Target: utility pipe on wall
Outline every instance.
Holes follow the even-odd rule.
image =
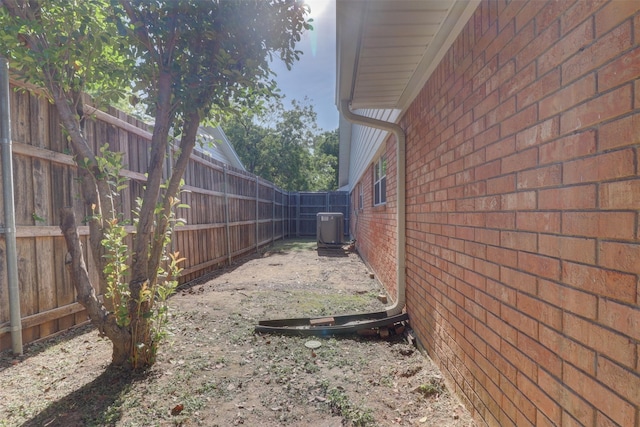
[[[355,114],[350,109],[350,100],[342,100],[340,104],[340,111],[347,120],[355,124],[371,127],[394,133],[396,140],[396,146],[397,166],[396,170],[397,208],[397,221],[396,225],[397,235],[397,245],[396,249],[397,265],[397,295],[396,300],[392,306],[386,308],[387,315],[392,316],[401,313],[405,305],[406,299],[406,198],[405,190],[406,160],[406,139],[404,130],[397,124],[392,122],[388,122]]]
[[[10,327],[13,353],[17,355],[23,354],[22,329],[20,307],[20,298],[18,276],[16,234],[13,175],[12,152],[9,93],[9,70],[8,61],[0,56],[0,140],[2,159],[2,176],[4,205],[6,257],[10,316]]]

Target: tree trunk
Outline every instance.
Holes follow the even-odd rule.
[[[130,367],[132,341],[131,334],[128,328],[119,326],[113,313],[109,312],[99,300],[92,285],[88,274],[81,243],[77,231],[75,215],[72,208],[61,208],[61,222],[60,226],[65,239],[68,251],[65,262],[78,297],[78,302],[84,306],[91,321],[98,329],[101,335],[107,336],[113,343],[112,364],[119,366]]]

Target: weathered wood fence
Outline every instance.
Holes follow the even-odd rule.
[[[11,128],[12,132],[16,228],[21,312],[24,344],[66,329],[87,320],[82,307],[78,304],[64,264],[66,249],[64,239],[58,227],[61,207],[75,206],[78,222],[87,215],[78,199],[77,171],[67,140],[64,135],[55,107],[33,92],[11,90]],[[226,166],[202,153],[194,153],[184,178],[186,184],[181,198],[191,209],[180,209],[178,215],[188,222],[176,231],[175,248],[186,258],[182,281],[188,281],[273,241],[289,236],[290,194],[249,173]],[[121,173],[130,179],[128,188],[121,192],[122,209],[129,217],[137,197],[141,197],[148,165],[151,133],[144,123],[113,108],[105,112],[96,110],[85,124],[88,138],[95,150],[107,142],[111,150],[123,152],[126,170]],[[9,305],[4,230],[0,236],[0,350],[10,348]],[[90,251],[86,251],[90,274],[97,275]],[[79,231],[87,249],[88,228],[80,225]],[[0,199],[0,218],[4,218],[4,202]],[[170,165],[169,153],[166,168]]]

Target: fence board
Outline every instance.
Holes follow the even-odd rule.
[[[35,239],[35,256],[38,261],[36,265],[37,272],[38,312],[44,312],[56,308],[56,292],[55,284],[51,283],[55,276],[54,271],[54,258],[52,257],[54,249],[53,241],[53,237],[39,237]],[[40,325],[40,336],[48,336],[58,331],[56,319],[45,322]]]

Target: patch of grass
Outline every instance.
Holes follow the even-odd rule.
[[[369,408],[357,406],[352,402],[350,400],[344,391],[337,388],[333,388],[327,392],[327,401],[333,413],[342,416],[348,423],[350,422],[354,426],[358,426],[363,427],[373,425],[375,421],[372,411]]]
[[[422,385],[418,387],[417,391],[421,394],[426,397],[430,397],[430,396],[443,394],[446,390],[442,379],[438,378],[430,378],[428,383]]]
[[[273,244],[262,249],[261,252],[264,256],[268,256],[290,252],[295,252],[311,250],[315,250],[318,242],[314,239],[297,239],[295,240],[279,240],[273,243]]]
[[[369,294],[358,294],[334,293],[322,294],[315,292],[300,290],[291,290],[288,294],[287,298],[290,302],[290,307],[301,317],[316,317],[351,313],[376,309],[381,309],[380,304],[375,295]],[[264,298],[268,297],[266,292]]]

